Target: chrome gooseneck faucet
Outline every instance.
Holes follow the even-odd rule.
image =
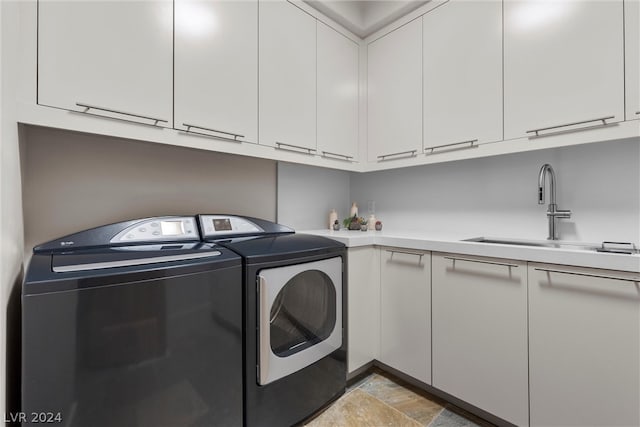
[[[556,200],[555,175],[553,168],[550,164],[544,164],[540,170],[538,180],[538,204],[545,204],[545,180],[548,173],[550,180],[550,199],[547,212],[549,233],[548,240],[554,240],[558,239],[556,227],[556,220],[560,218],[571,218],[571,210],[561,210],[557,208]]]

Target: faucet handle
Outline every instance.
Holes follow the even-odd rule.
[[[558,209],[551,211],[547,212],[547,215],[552,217],[559,218],[570,218],[572,213],[571,210],[563,210]]]

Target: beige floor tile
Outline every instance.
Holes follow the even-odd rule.
[[[420,423],[424,426],[428,425],[443,409],[444,402],[440,402],[434,397],[428,398],[416,390],[413,390],[395,382],[390,379],[378,374],[373,374],[370,379],[361,385],[358,389],[368,393]]]
[[[398,411],[383,403],[371,395],[359,389],[355,389],[341,398],[325,411],[306,425],[312,427],[419,427],[421,424]]]

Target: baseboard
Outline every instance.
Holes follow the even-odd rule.
[[[471,404],[410,376],[377,360],[374,360],[348,374],[347,379],[348,384],[354,384],[363,377],[373,372],[376,368],[410,385],[426,392],[482,419],[490,423],[500,427],[515,427],[513,424]]]
[[[356,382],[364,376],[369,374],[371,370],[374,366],[374,361],[372,361],[359,368],[347,374],[347,386],[349,386]]]

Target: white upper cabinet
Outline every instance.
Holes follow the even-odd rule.
[[[368,46],[368,80],[367,84],[368,102],[368,125],[368,160],[372,162],[389,160],[414,156],[422,151],[422,19],[418,18],[372,42]]]
[[[321,22],[317,22],[317,143],[319,154],[328,157],[346,160],[352,160],[356,157],[358,145],[358,115],[359,45]]]
[[[452,0],[423,16],[423,44],[424,146],[426,154],[436,154],[443,150],[473,147],[477,144],[502,140],[503,99],[502,94],[502,2],[486,0],[479,1]]]
[[[258,1],[229,1],[175,0],[175,129],[182,129],[226,139],[247,141],[257,143],[258,67],[258,36],[257,32],[258,12]]]
[[[106,116],[167,127],[172,126],[173,56],[173,2],[161,0],[131,2],[115,1],[39,1],[38,13],[38,104]]]
[[[622,0],[575,1],[571,0],[504,0],[504,63],[505,139],[536,135],[536,129],[540,135],[624,120],[624,96],[623,7]]]
[[[314,154],[316,149],[316,19],[284,0],[274,0],[259,2],[259,143],[278,147],[282,149],[304,152]]]
[[[640,0],[625,0],[624,6],[625,22],[625,62],[626,68],[625,72],[626,80],[626,120],[640,119]]]

